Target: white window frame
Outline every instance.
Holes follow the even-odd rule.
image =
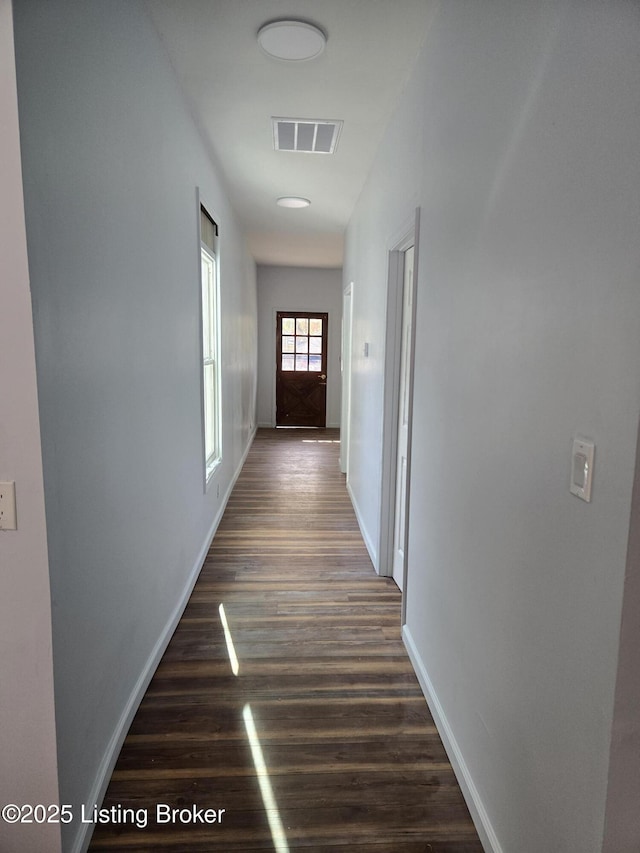
[[[204,243],[200,232],[200,276],[202,363],[201,371],[202,381],[202,426],[205,491],[209,485],[216,469],[222,461],[221,394],[220,347],[220,306],[218,249],[216,236],[213,246]],[[204,205],[199,205],[199,224],[202,209],[209,219],[213,220]]]

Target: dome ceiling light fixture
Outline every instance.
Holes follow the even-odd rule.
[[[277,198],[277,205],[287,208],[304,208],[310,206],[311,203],[309,199],[291,196]]]
[[[280,60],[295,62],[307,61],[318,57],[324,50],[327,38],[324,32],[318,27],[310,23],[299,20],[281,20],[268,23],[262,26],[257,34],[258,41],[263,51],[268,55]]]

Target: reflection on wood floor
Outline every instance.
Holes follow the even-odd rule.
[[[406,853],[482,853],[482,848],[400,638],[400,593],[392,581],[375,576],[338,466],[339,432],[331,430],[259,430],[186,610],[135,717],[116,766],[102,808],[139,810],[149,823],[141,829],[130,818],[96,827],[90,851],[169,851],[173,853],[271,851]],[[181,809],[173,819],[167,809]]]

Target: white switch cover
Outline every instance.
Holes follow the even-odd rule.
[[[573,439],[571,465],[570,492],[585,501],[590,503],[593,478],[595,447],[594,443],[585,439],[577,439]]]
[[[15,482],[0,482],[0,530],[17,530],[16,517]]]

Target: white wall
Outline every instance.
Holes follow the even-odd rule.
[[[342,300],[342,270],[338,269],[268,266],[259,265],[257,271],[258,309],[258,390],[257,397],[258,423],[262,426],[275,426],[275,382],[276,368],[275,351],[276,341],[275,332],[276,314],[277,310],[329,312],[328,343],[327,390],[327,427],[340,427],[341,383],[340,368]]]
[[[194,578],[255,424],[256,311],[255,272],[224,190],[190,116],[163,48],[140,2],[26,0],[15,5],[16,47],[29,258],[32,284],[53,610],[53,640],[60,790],[63,802],[91,805],[106,781],[121,738]],[[208,493],[203,490],[200,365],[199,274],[196,186],[220,226],[223,419],[223,462]],[[64,850],[82,841],[77,822],[64,830]]]
[[[614,721],[614,694],[640,402],[639,186],[640,68],[637,58],[640,21],[636,4],[606,0],[550,0],[534,4],[450,0],[435,7],[426,46],[387,134],[348,231],[344,281],[354,280],[353,410],[350,483],[370,540],[378,540],[380,432],[387,249],[414,205],[421,207],[412,479],[405,638],[466,787],[488,848],[521,853],[553,848],[554,853],[595,853],[602,848],[612,726],[638,756],[638,716],[630,733]],[[594,501],[587,505],[568,493],[570,442],[576,433],[596,440]],[[639,848],[640,830],[626,803],[626,851]],[[619,690],[631,689],[628,652],[619,675]],[[372,340],[372,357],[364,361],[360,347]]]
[[[2,119],[0,134],[0,256],[3,260],[0,281],[0,481],[16,481],[18,530],[0,532],[0,753],[3,762],[0,777],[0,804],[58,803],[51,630],[51,612],[34,349],[21,176],[11,1],[0,0],[0,112]],[[13,825],[0,820],[0,846],[1,850],[54,853],[60,850],[60,830],[56,824]]]

